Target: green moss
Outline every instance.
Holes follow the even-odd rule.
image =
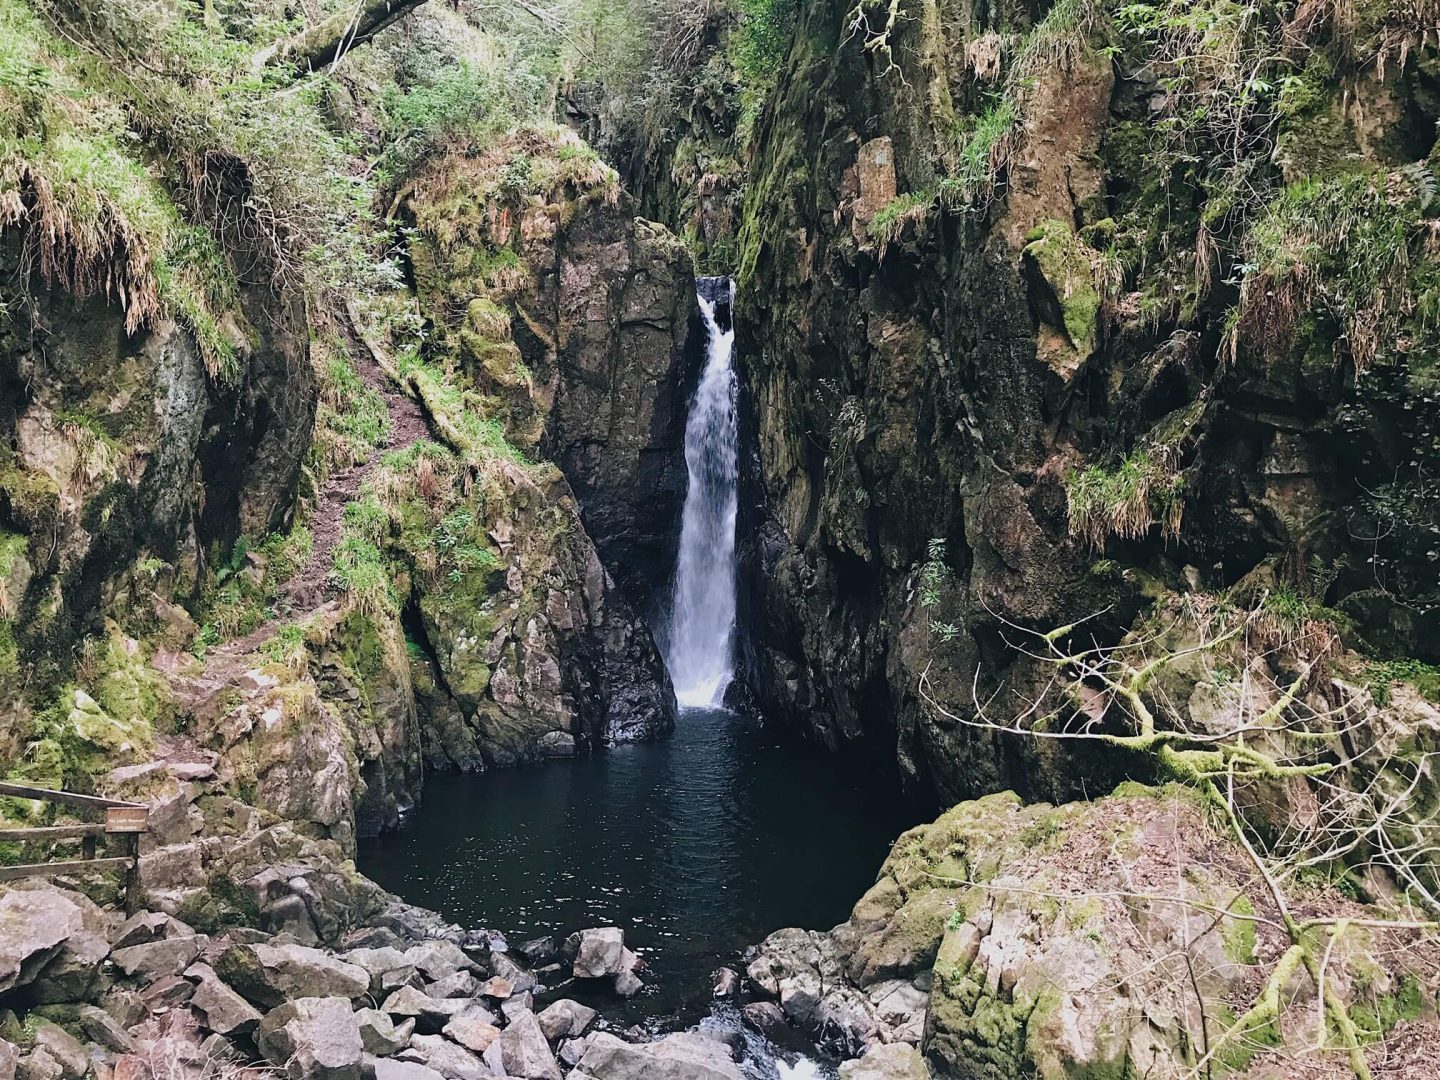
[[[1091,256],[1085,245],[1065,222],[1052,219],[1041,223],[1028,236],[1024,253],[1048,286],[1062,314],[1063,325],[1071,346],[1086,356],[1095,349],[1101,298],[1095,284]]]
[[[176,917],[202,933],[217,934],[234,927],[260,928],[262,920],[260,908],[252,892],[223,874],[216,874],[209,879],[206,887],[186,897],[176,912]]]
[[[1230,915],[1222,919],[1220,928],[1225,954],[1232,962],[1248,965],[1256,962],[1256,924],[1253,918],[1255,913],[1253,905],[1247,897],[1240,895],[1228,908]]]

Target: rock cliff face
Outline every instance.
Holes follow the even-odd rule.
[[[1433,584],[1418,548],[1399,534],[1436,527],[1424,476],[1434,455],[1433,346],[1419,320],[1430,258],[1417,239],[1429,218],[1429,137],[1409,137],[1428,116],[1429,60],[1397,65],[1398,13],[1270,15],[1242,28],[1217,11],[1213,30],[1246,56],[1278,55],[1301,71],[1280,101],[1235,98],[1235,114],[1184,108],[1231,77],[1221,63],[1174,67],[1199,47],[1163,15],[1137,29],[1106,5],[927,4],[887,28],[879,9],[857,24],[845,4],[806,3],[754,145],[740,258],[739,341],[754,451],[746,527],[750,682],[767,713],[836,746],[873,742],[897,758],[908,787],[940,803],[1001,786],[1062,798],[1107,774],[1096,761],[1059,765],[934,716],[916,692],[923,672],[936,699],[964,712],[1000,689],[1025,695],[1037,673],[1006,644],[1007,624],[1047,629],[1102,611],[1094,630],[1114,641],[1149,600],[1168,591],[1224,591],[1260,565],[1276,575],[1272,593],[1331,615],[1350,641],[1373,655],[1432,659]],[[1409,255],[1360,271],[1366,241],[1338,222],[1365,219]],[[1332,128],[1351,156],[1300,153]],[[1386,141],[1362,117],[1377,112],[1403,118]]]

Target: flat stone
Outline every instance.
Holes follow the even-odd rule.
[[[0,994],[31,982],[40,969],[56,954],[67,939],[84,929],[83,915],[79,906],[53,890],[27,890],[13,889],[0,898]]]
[[[468,1050],[438,1035],[414,1035],[411,1040],[410,1047],[395,1056],[404,1061],[417,1061],[436,1070],[449,1080],[488,1080],[495,1075],[485,1061]]]
[[[532,1013],[524,1012],[514,1018],[501,1034],[499,1042],[502,1063],[507,1075],[525,1080],[563,1080],[563,1075],[539,1023]]]
[[[160,892],[189,887],[204,886],[205,880],[199,843],[175,843],[138,857],[136,868],[136,875],[141,888],[151,892]]]
[[[570,999],[560,999],[550,1004],[536,1016],[538,1022],[548,1041],[553,1042],[563,1038],[573,1038],[583,1035],[598,1015],[595,1010]]]
[[[472,1007],[449,1021],[443,1029],[443,1035],[464,1047],[478,1054],[483,1054],[500,1035],[500,1030],[495,1023],[496,1018],[485,1009],[478,1007]]]
[[[365,1072],[367,1077],[373,1076],[374,1080],[447,1080],[440,1072],[426,1065],[416,1062],[398,1060],[382,1057],[365,1060]]]
[[[693,1032],[678,1033],[650,1043],[629,1044],[603,1031],[590,1035],[590,1042],[577,1067],[579,1071],[598,1080],[745,1080],[724,1043]]]
[[[256,1038],[257,1048],[272,1062],[283,1065],[290,1080],[362,1080],[361,1067],[365,1052],[358,1022],[346,997],[307,997],[285,1003],[267,1014],[260,1023]]]
[[[193,782],[211,779],[215,777],[216,771],[214,764],[207,762],[170,762],[165,766],[171,776],[182,782]]]

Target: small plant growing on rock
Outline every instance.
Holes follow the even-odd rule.
[[[1178,538],[1184,511],[1184,475],[1167,467],[1162,454],[1140,451],[1126,458],[1114,469],[1093,465],[1070,475],[1066,482],[1070,535],[1079,537],[1092,548],[1103,551],[1110,536],[1131,540],[1142,538],[1157,524],[1166,538]]]

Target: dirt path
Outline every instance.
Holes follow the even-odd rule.
[[[207,655],[207,671],[214,664],[228,666],[222,658],[239,656],[254,651],[285,624],[302,619],[324,606],[333,596],[328,580],[335,549],[342,537],[344,508],[356,499],[362,485],[385,452],[404,449],[430,436],[429,428],[419,404],[395,388],[374,357],[374,346],[354,335],[355,367],[364,383],[385,398],[390,421],[387,442],[357,465],[332,473],[325,481],[309,526],[313,538],[309,558],[282,587],[277,604],[288,612],[266,622],[246,635],[218,646]]]

